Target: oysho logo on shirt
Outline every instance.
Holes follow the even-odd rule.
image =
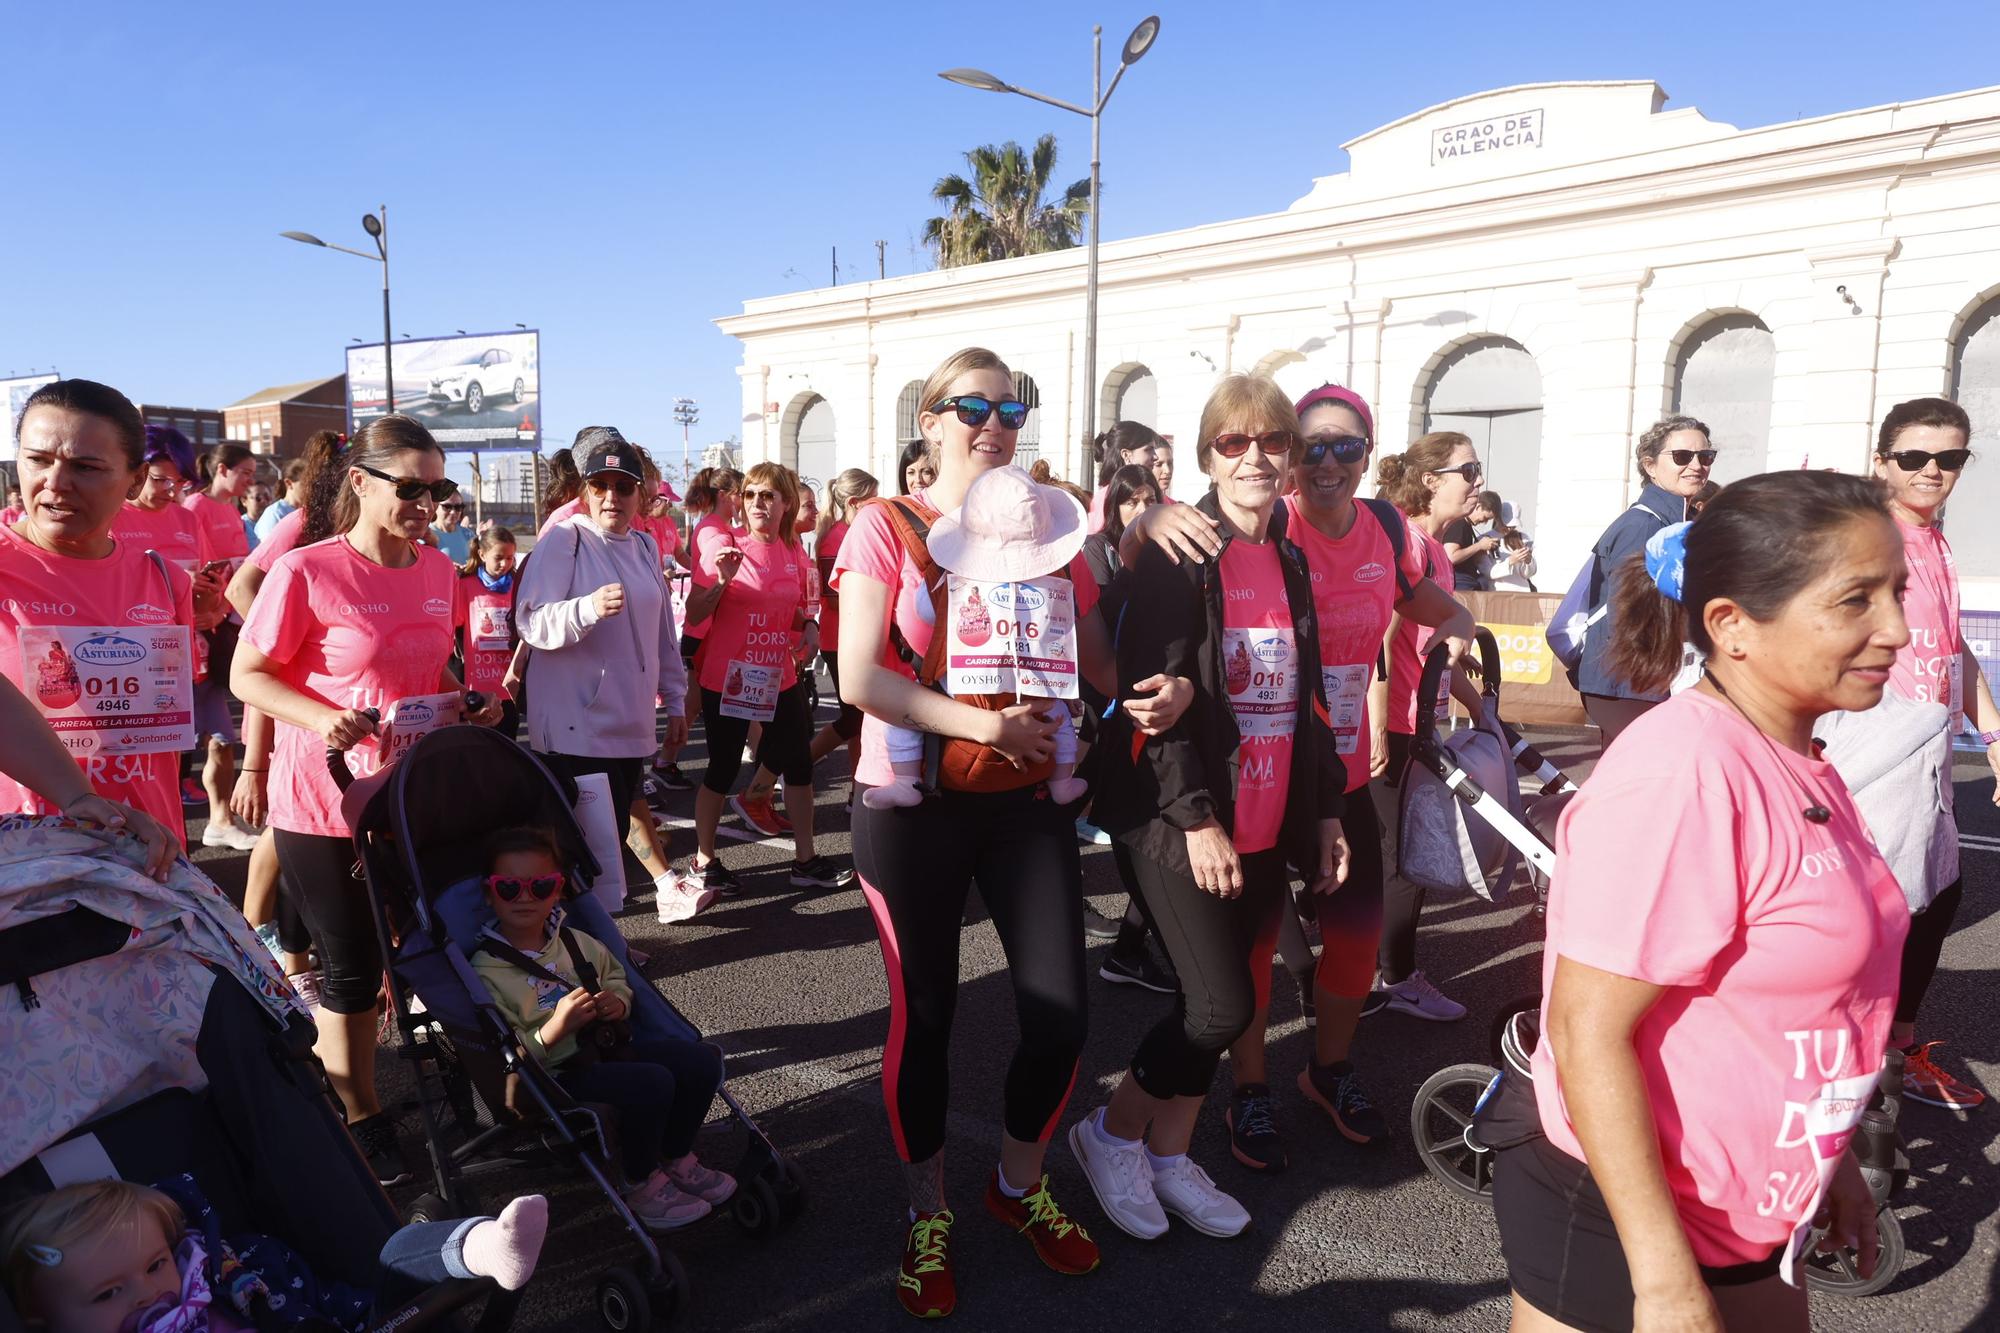
[[[391,611],[388,603],[342,603],[338,609],[342,616],[375,616],[386,615]]]
[[[150,603],[140,603],[128,609],[127,618],[130,622],[148,624],[170,624],[174,617],[170,610]]]
[[[1360,566],[1354,571],[1354,581],[1359,584],[1371,584],[1380,580],[1387,575],[1387,568],[1380,563],[1371,561]]]
[[[451,607],[448,600],[434,597],[426,600],[423,607],[425,613],[431,615],[450,615]]]
[[[33,600],[8,599],[2,604],[8,612],[20,615],[74,617],[77,613],[77,607],[73,603]]]

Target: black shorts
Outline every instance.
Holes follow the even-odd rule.
[[[1495,1163],[1493,1202],[1512,1289],[1526,1302],[1547,1316],[1590,1333],[1624,1333],[1632,1328],[1634,1293],[1625,1255],[1602,1194],[1587,1166],[1539,1136],[1498,1153]],[[1784,1247],[1776,1248],[1763,1260],[1722,1267],[1701,1266],[1702,1279],[1711,1288],[1746,1285],[1778,1275]]]

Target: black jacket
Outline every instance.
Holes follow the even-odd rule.
[[[1228,699],[1223,658],[1224,591],[1220,577],[1221,558],[1175,565],[1150,542],[1121,576],[1127,602],[1116,645],[1120,697],[1128,697],[1135,682],[1158,673],[1186,676],[1195,683],[1196,697],[1174,728],[1159,737],[1144,737],[1120,709],[1107,724],[1092,820],[1134,851],[1171,870],[1189,871],[1184,831],[1211,817],[1232,830],[1241,737]],[[1306,557],[1286,533],[1286,506],[1273,510],[1269,537],[1277,544],[1294,630],[1301,676],[1286,805],[1278,843],[1296,868],[1317,868],[1320,820],[1339,817],[1344,809],[1345,772],[1335,750],[1323,693],[1318,634]],[[1213,491],[1196,506],[1211,519],[1219,516]]]

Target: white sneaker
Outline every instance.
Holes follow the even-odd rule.
[[[656,1170],[647,1182],[626,1195],[625,1201],[635,1217],[650,1230],[656,1232],[673,1230],[699,1220],[712,1212],[712,1205],[706,1200],[683,1191],[676,1187],[664,1172]]]
[[[1149,1160],[1155,1193],[1160,1207],[1205,1235],[1223,1238],[1237,1236],[1250,1225],[1250,1216],[1235,1198],[1217,1188],[1204,1170],[1184,1154],[1163,1167]]]
[[[305,1008],[309,1011],[317,1011],[323,1006],[321,993],[324,976],[322,971],[315,969],[287,976],[287,980]]]
[[[690,919],[712,904],[716,896],[713,890],[692,888],[683,883],[677,883],[671,886],[660,886],[656,896],[656,911],[658,920],[664,924],[673,924]]]
[[[1107,1142],[1101,1132],[1103,1108],[1072,1127],[1068,1133],[1069,1144],[1101,1206],[1111,1221],[1126,1233],[1143,1240],[1155,1239],[1167,1232],[1169,1222],[1154,1192],[1152,1174],[1144,1143],[1118,1144]]]
[[[1419,969],[1401,982],[1380,987],[1380,992],[1387,996],[1386,1008],[1430,1021],[1441,1022],[1457,1021],[1466,1015],[1466,1007],[1442,994]]]
[[[210,820],[204,828],[201,839],[203,847],[225,847],[239,851],[250,851],[256,847],[259,835],[230,822]]]

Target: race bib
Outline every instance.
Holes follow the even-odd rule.
[[[192,701],[194,667],[190,631],[183,625],[119,627],[23,626],[19,631],[25,690],[72,755],[176,753],[193,748],[195,741]]]
[[[475,649],[488,652],[503,652],[508,650],[511,640],[511,607],[501,602],[493,602],[480,599],[474,601],[470,608],[469,627]]]
[[[773,720],[782,677],[781,669],[774,665],[759,665],[733,659],[729,664],[719,709],[722,716],[766,722]]]
[[[1046,578],[1014,582],[984,582],[951,575],[947,593],[948,638],[946,691],[953,696],[1008,693],[1059,699],[1079,698],[1073,585],[1065,578]]]
[[[1337,753],[1344,755],[1356,752],[1360,746],[1367,694],[1373,674],[1372,665],[1364,663],[1322,668],[1322,680],[1335,738]]]
[[[381,765],[393,763],[422,737],[456,720],[461,695],[451,692],[403,697],[394,702],[387,711],[385,718],[389,732],[388,751],[381,756]]]
[[[1879,1075],[1868,1073],[1825,1082],[1810,1104],[1789,1106],[1784,1136],[1802,1132],[1813,1155],[1817,1178],[1781,1263],[1780,1275],[1789,1285],[1800,1285],[1799,1264],[1806,1256],[1814,1231],[1814,1220],[1826,1190],[1877,1085]]]
[[[1298,657],[1294,633],[1291,629],[1266,628],[1256,629],[1224,628],[1225,687],[1243,740],[1292,737],[1296,724]]]

